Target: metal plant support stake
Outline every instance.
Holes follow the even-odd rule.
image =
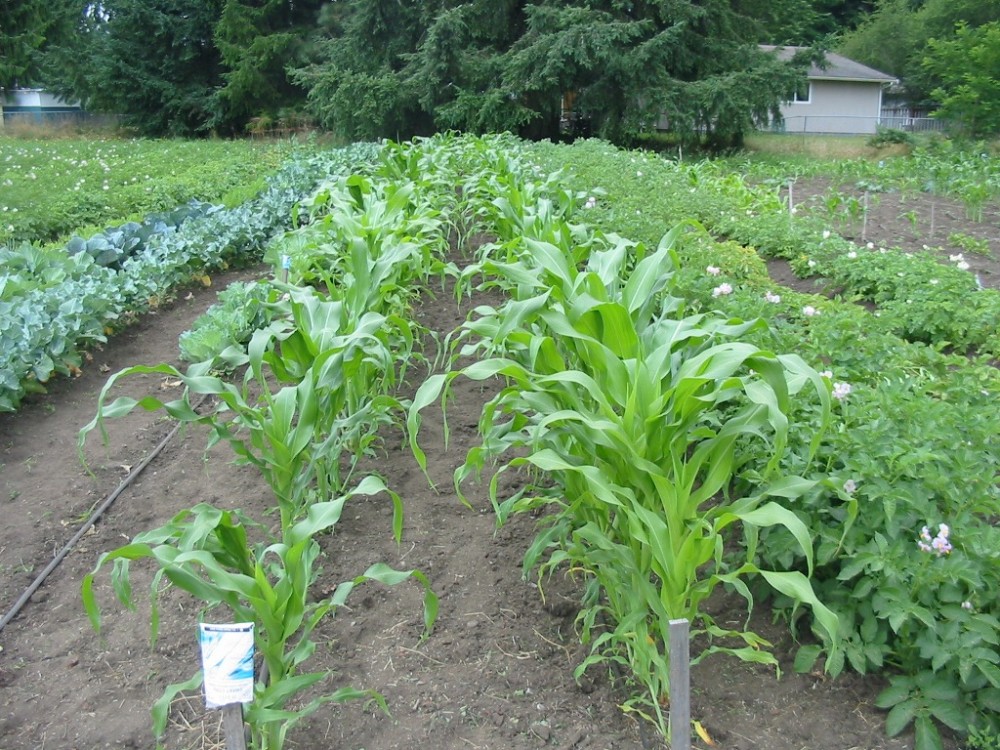
[[[670,699],[670,750],[690,750],[691,745],[690,726],[690,650],[689,621],[685,619],[669,620],[670,683],[669,687]]]

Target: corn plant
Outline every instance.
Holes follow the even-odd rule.
[[[79,441],[81,453],[88,433],[95,429],[105,432],[104,421],[140,408],[150,411],[161,410],[180,422],[206,424],[211,430],[209,448],[224,439],[231,445],[239,461],[257,466],[273,491],[278,504],[282,528],[290,527],[311,501],[333,497],[346,490],[358,461],[374,447],[380,426],[393,422],[404,406],[388,391],[397,381],[397,369],[407,360],[414,334],[397,315],[394,336],[388,332],[393,325],[382,316],[369,312],[354,322],[341,301],[324,299],[310,289],[289,288],[286,299],[276,304],[274,323],[254,334],[246,354],[232,353],[232,364],[248,364],[242,384],[236,385],[209,373],[213,362],[195,363],[184,373],[171,365],[135,366],[112,375],[100,393],[97,416],[81,430]],[[136,399],[122,396],[107,404],[110,393],[120,379],[139,374],[160,374],[179,380],[185,389],[181,397],[168,403],[152,396]],[[192,396],[211,395],[214,405],[202,414],[192,407]],[[402,525],[402,505],[397,503],[394,525]]]
[[[290,258],[289,280],[294,283],[324,285],[331,296],[347,299],[355,296],[368,301],[370,309],[388,312],[386,305],[394,301],[405,307],[418,290],[413,281],[425,281],[432,276],[444,277],[455,270],[441,258],[447,248],[446,223],[433,199],[447,206],[448,201],[427,188],[428,182],[401,181],[394,183],[357,174],[323,185],[297,207],[299,220],[303,225],[277,239],[268,249],[265,258],[277,267],[282,256]]]
[[[668,235],[654,254],[621,241],[592,254],[582,271],[572,259],[572,249],[525,239],[519,263],[483,264],[484,273],[501,273],[514,298],[501,309],[482,308],[465,330],[484,340],[467,345],[462,353],[487,352],[489,358],[428,380],[415,397],[409,416],[411,443],[419,462],[424,460],[417,439],[420,410],[444,394],[458,374],[480,382],[499,377],[506,386],[486,405],[479,425],[483,440],[456,474],[456,485],[499,457],[502,471],[525,466],[534,479],[523,492],[499,503],[495,474],[489,492],[500,523],[513,513],[549,507],[540,532],[524,558],[525,575],[538,566],[540,579],[558,569],[584,570],[594,583],[580,622],[593,654],[579,668],[612,658],[627,664],[648,693],[626,704],[666,729],[659,703],[667,693],[667,621],[685,617],[713,641],[705,653],[724,651],[746,660],[775,662],[762,648],[768,644],[755,634],[721,629],[700,606],[720,583],[735,588],[752,608],[754,599],[743,578],[759,575],[776,590],[811,607],[820,631],[834,647],[838,631],[837,617],[817,600],[809,584],[813,552],[807,528],[793,513],[769,497],[794,498],[816,484],[799,477],[779,475],[778,466],[787,449],[788,416],[811,385],[821,424],[829,412],[829,393],[823,379],[797,356],[773,354],[736,339],[761,323],[738,323],[704,315],[682,316],[683,303],[667,294],[676,260],[671,246],[679,230]],[[768,527],[784,527],[800,545],[807,562],[806,571],[761,570],[754,562],[758,532]],[[723,553],[735,526],[742,526],[745,547],[735,562]],[[612,621],[609,629],[597,634],[597,617],[603,613]],[[740,646],[717,645],[735,639]]]
[[[247,532],[248,520],[238,511],[223,511],[203,503],[184,511],[162,527],[138,535],[130,543],[101,556],[93,571],[85,576],[82,587],[83,602],[94,629],[100,632],[101,616],[94,589],[95,577],[110,564],[116,597],[129,608],[135,607],[129,575],[132,561],[151,560],[157,568],[150,587],[151,610],[151,636],[155,644],[159,624],[158,593],[163,578],[202,601],[205,613],[220,607],[237,621],[255,623],[255,642],[265,668],[255,685],[253,702],[247,708],[246,720],[251,729],[253,746],[259,750],[280,750],[291,726],[326,703],[368,697],[385,706],[379,694],[346,687],[315,697],[299,708],[289,708],[289,702],[306,689],[319,685],[331,675],[327,671],[305,672],[301,670],[317,646],[310,636],[323,617],[335,614],[355,586],[369,580],[392,586],[412,577],[423,583],[425,635],[436,620],[438,603],[426,577],[419,570],[397,571],[384,564],[375,564],[357,578],[340,583],[330,597],[312,602],[309,588],[316,581],[321,548],[315,537],[333,531],[348,500],[358,495],[375,495],[389,490],[379,478],[367,477],[356,489],[333,500],[312,504],[302,518],[267,544],[251,545]],[[169,686],[153,710],[153,732],[160,737],[166,728],[168,706],[180,691],[199,689],[204,676],[200,671],[189,680]]]

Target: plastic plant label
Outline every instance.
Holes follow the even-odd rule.
[[[250,703],[253,699],[254,677],[254,646],[253,623],[221,624],[200,623],[199,628],[199,639],[204,677],[204,689],[207,709],[214,709],[237,703]]]

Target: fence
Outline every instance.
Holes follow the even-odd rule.
[[[895,111],[884,111],[881,116],[815,115],[785,117],[783,123],[775,124],[771,129],[776,132],[803,134],[873,135],[880,129],[889,128],[911,132],[944,132],[949,125],[946,121],[929,117],[914,117]]]
[[[21,130],[28,130],[32,128],[97,128],[114,127],[118,125],[120,119],[117,115],[97,114],[89,113],[78,109],[70,110],[14,110],[4,108],[2,114],[4,127]]]

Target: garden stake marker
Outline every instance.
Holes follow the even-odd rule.
[[[869,191],[865,190],[863,197],[862,231],[861,236],[862,242],[867,242],[867,223],[869,207]]]
[[[222,710],[226,750],[246,750],[246,741],[243,717],[243,703],[252,702],[254,690],[254,648],[253,623],[241,623],[229,625],[216,625],[201,623],[199,627],[199,638],[204,676],[204,690],[207,708]]]
[[[669,621],[670,678],[669,683],[670,707],[670,750],[690,750],[690,686],[689,621],[685,619],[674,619]]]

